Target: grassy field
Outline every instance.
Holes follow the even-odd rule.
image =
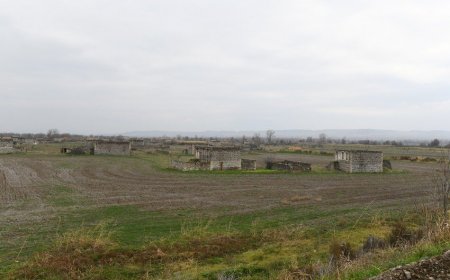
[[[429,157],[436,158],[448,156],[448,148],[436,147],[433,148],[429,147],[407,146],[378,145],[350,144],[325,144],[321,145],[315,144],[305,144],[299,149],[295,150],[296,146],[277,146],[269,147],[267,148],[273,151],[292,152],[300,152],[310,151],[316,154],[334,154],[335,151],[340,149],[349,150],[374,150],[383,151],[385,158],[397,158],[402,156],[407,157]]]
[[[27,154],[0,155],[0,278],[66,278],[102,279],[106,278],[167,279],[245,279],[292,279],[315,266],[328,263],[330,256],[330,245],[334,242],[349,242],[354,249],[360,248],[369,235],[387,238],[397,220],[401,220],[413,229],[423,220],[416,212],[416,206],[427,202],[433,190],[433,173],[439,167],[436,162],[393,161],[394,171],[381,174],[350,174],[328,171],[324,168],[333,158],[329,155],[277,152],[269,155],[278,159],[299,160],[312,163],[314,172],[301,174],[257,170],[253,172],[181,172],[168,169],[169,155],[157,153],[135,152],[131,157],[60,155],[58,145],[47,145],[32,149]],[[346,279],[364,279],[382,269],[448,248],[448,244],[443,241],[432,245],[424,244],[407,250],[401,255],[395,250],[383,251],[383,259],[373,258],[372,264],[360,267],[356,265],[342,274]],[[257,160],[258,168],[263,166],[267,153],[252,153],[244,156]]]

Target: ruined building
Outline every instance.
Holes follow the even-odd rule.
[[[278,161],[268,162],[266,164],[266,169],[279,170],[289,171],[294,172],[311,172],[311,164],[298,161],[293,161],[286,160],[282,161]]]
[[[131,153],[131,143],[128,141],[95,141],[92,145],[91,152],[95,155],[116,155],[129,156]]]
[[[342,171],[350,173],[367,172],[372,173],[383,172],[383,153],[380,151],[351,150],[350,150],[338,150],[335,154],[334,168]]]
[[[241,153],[239,147],[225,147],[203,146],[197,146],[195,150],[195,157],[202,163],[207,163],[209,166],[209,170],[226,170],[241,169]]]
[[[251,160],[241,159],[241,152],[239,147],[231,146],[226,147],[222,146],[215,146],[203,145],[201,146],[196,146],[194,154],[195,158],[187,162],[177,161],[172,161],[172,168],[179,169],[184,171],[195,170],[256,170],[256,160]]]
[[[8,137],[3,137],[5,138],[0,138],[0,153],[12,153],[17,151],[14,144],[14,140],[12,138]]]

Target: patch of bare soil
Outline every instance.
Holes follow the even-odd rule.
[[[21,202],[26,200],[28,205],[34,204],[32,212],[36,213],[36,208],[47,208],[46,200],[52,187],[61,185],[71,189],[95,206],[112,205],[134,205],[151,210],[190,209],[203,210],[230,208],[230,213],[243,213],[289,205],[350,207],[370,203],[374,205],[406,205],[414,203],[418,198],[426,195],[432,182],[430,176],[435,165],[419,163],[402,163],[401,169],[409,170],[409,173],[401,174],[282,174],[204,174],[173,172],[163,172],[153,167],[149,162],[134,158],[106,157],[11,157],[0,158],[0,209],[0,217],[15,217],[20,213],[12,213],[13,210],[28,210],[21,207]],[[308,157],[288,154],[288,159],[319,163],[324,165],[329,161],[329,157],[308,155]],[[393,162],[394,168],[398,169],[397,162]],[[13,209],[7,206],[20,205]],[[264,162],[261,157],[258,162]]]
[[[446,251],[442,256],[438,256],[415,263],[403,266],[397,267],[391,270],[371,279],[372,280],[417,280],[439,280],[450,279],[450,251]]]
[[[35,190],[31,187],[42,182],[37,170],[29,167],[22,164],[16,160],[0,160],[0,201],[4,204],[23,199],[27,199],[35,195]]]

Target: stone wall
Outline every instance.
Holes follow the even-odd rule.
[[[197,160],[192,160],[188,162],[173,160],[171,161],[171,166],[172,168],[184,171],[188,171],[205,170],[210,170],[210,164],[206,163],[203,163]]]
[[[211,151],[211,161],[210,159],[211,166],[211,170],[237,170],[241,169],[241,165],[240,150],[232,148],[213,148]]]
[[[210,147],[195,147],[195,157],[202,162],[210,162],[211,158],[211,151]]]
[[[10,141],[0,141],[0,153],[13,153],[17,151],[14,146],[14,142],[12,140]]]
[[[241,162],[241,169],[244,170],[256,170],[256,160],[244,159],[242,159]]]
[[[211,160],[210,165],[210,170],[240,170],[241,168],[241,159],[237,160],[227,160],[221,161]]]
[[[383,153],[378,151],[337,151],[335,158],[339,163],[339,169],[346,172],[351,173],[363,173],[361,172],[374,173],[383,172]]]
[[[202,146],[197,146],[195,151],[195,155],[198,160],[203,163],[208,163],[210,166],[210,170],[237,170],[241,169],[241,156],[240,149],[236,147],[224,147]]]
[[[271,169],[276,170],[283,170],[301,172],[310,172],[311,170],[311,164],[302,162],[292,161],[284,160],[286,161],[277,162],[273,162],[271,165]]]
[[[145,147],[145,143],[144,139],[132,139],[130,140],[131,146],[131,148],[136,149]]]
[[[131,147],[130,142],[127,141],[123,142],[101,141],[94,143],[94,154],[97,155],[116,155],[129,156],[131,153]]]
[[[241,159],[241,154],[239,149],[228,148],[215,148],[211,150],[211,161],[240,161]]]

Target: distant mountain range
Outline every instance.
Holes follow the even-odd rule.
[[[328,138],[338,139],[345,138],[349,140],[405,140],[428,141],[436,138],[440,140],[450,140],[450,131],[439,130],[425,131],[414,130],[408,131],[387,130],[369,129],[337,129],[311,130],[293,129],[291,130],[275,130],[275,137],[280,138],[305,138],[310,137],[317,138],[321,134],[325,134]],[[181,136],[194,137],[241,137],[243,136],[250,137],[258,133],[261,137],[265,137],[266,131],[258,131],[253,131],[136,131],[123,133],[122,135],[130,137],[160,137],[164,136],[171,137]]]

